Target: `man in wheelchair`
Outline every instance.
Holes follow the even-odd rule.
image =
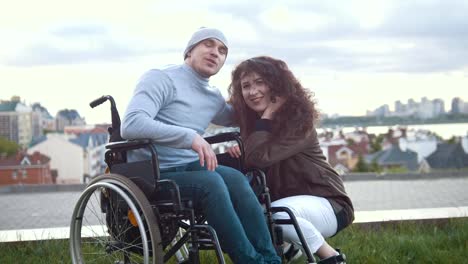
[[[209,85],[209,78],[217,73],[224,64],[228,51],[228,42],[221,31],[211,28],[200,28],[190,39],[184,52],[184,64],[146,72],[139,81],[122,120],[121,134],[124,139],[150,139],[158,155],[161,180],[168,179],[174,181],[178,186],[182,199],[191,199],[194,209],[202,212],[210,226],[214,228],[224,250],[235,263],[280,263],[281,261],[274,248],[266,222],[262,207],[243,173],[232,168],[219,165],[216,156],[208,142],[200,136],[210,123],[222,125],[231,125],[233,112],[231,106],[226,103],[219,90]],[[127,160],[131,162],[151,159],[151,152],[146,149],[138,149],[127,152]]]

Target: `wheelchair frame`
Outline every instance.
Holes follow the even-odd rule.
[[[110,135],[109,143],[106,147],[105,160],[111,173],[99,176],[91,181],[81,195],[74,209],[70,229],[70,249],[73,263],[94,263],[94,252],[87,253],[89,245],[93,242],[98,251],[104,251],[100,257],[112,260],[116,263],[164,263],[174,256],[184,263],[200,263],[199,250],[214,250],[219,264],[224,262],[223,254],[215,230],[207,224],[204,217],[196,213],[190,200],[182,200],[177,185],[173,180],[160,180],[159,164],[157,153],[150,140],[137,140],[125,141],[120,135],[120,119],[114,100],[110,94],[99,98],[89,104],[93,108],[109,100],[111,104],[112,126],[107,129]],[[253,175],[258,197],[264,204],[266,219],[272,240],[279,255],[283,255],[281,225],[293,225],[302,244],[306,246],[306,242],[293,213],[286,207],[271,207],[271,202],[264,172],[256,168],[245,169],[243,159],[231,159],[226,152],[218,156],[218,163],[236,168],[244,173]],[[239,145],[243,158],[244,148],[238,132],[218,134],[204,139],[211,144],[234,141]],[[132,163],[126,163],[126,151],[147,147],[151,153],[151,161]],[[149,200],[148,197],[154,197],[159,190],[165,190],[171,192],[171,200]],[[271,216],[277,212],[286,212],[291,219],[275,219]],[[303,247],[308,263],[315,263],[314,257],[307,247]],[[94,219],[87,218],[104,218],[98,227],[99,231],[94,230]],[[188,260],[180,255],[185,251],[188,255]]]

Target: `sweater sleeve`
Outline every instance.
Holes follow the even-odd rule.
[[[176,148],[190,149],[192,144],[193,139],[196,135],[196,131],[188,128],[166,124],[155,119],[160,109],[172,101],[175,96],[175,90],[171,80],[167,75],[157,70],[153,70],[143,75],[136,87],[134,94],[130,101],[121,124],[121,133],[123,138],[128,139],[151,139],[160,145]]]
[[[271,134],[270,130],[271,126],[271,120],[261,119],[256,121],[256,131],[249,135],[244,142],[245,152],[245,162],[248,167],[254,167],[265,168],[280,161],[284,160],[301,152],[307,147],[307,136],[306,138],[290,135],[279,138],[275,140],[270,140]]]
[[[222,109],[217,114],[213,119],[212,122],[214,124],[224,126],[230,126],[234,125],[233,120],[234,111],[232,105],[228,104],[229,103],[224,103],[224,105]]]

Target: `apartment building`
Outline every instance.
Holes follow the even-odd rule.
[[[55,119],[54,118],[48,111],[48,110],[39,103],[35,103],[31,106],[34,112],[38,117],[37,117],[39,121],[38,123],[38,127],[42,130],[52,131],[56,131]]]
[[[17,143],[25,148],[33,139],[42,135],[42,130],[38,128],[40,122],[37,114],[28,106],[21,102],[19,97],[13,97],[11,101],[0,101],[0,136]]]
[[[81,126],[86,124],[85,120],[79,114],[76,110],[72,109],[63,109],[58,112],[55,119],[56,123],[56,129],[61,132],[64,131],[65,127],[68,126]]]

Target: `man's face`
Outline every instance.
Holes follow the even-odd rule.
[[[208,78],[216,74],[221,68],[224,64],[227,54],[227,47],[219,40],[210,38],[202,41],[195,46],[188,54],[186,61],[189,66],[190,66],[203,77]]]

